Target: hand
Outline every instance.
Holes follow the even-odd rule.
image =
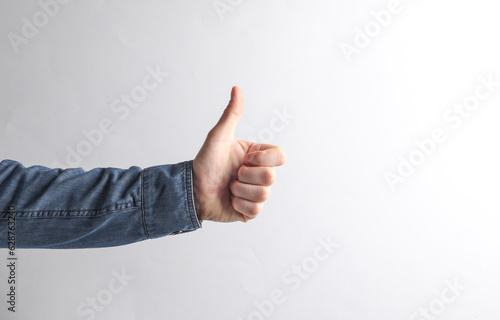
[[[233,135],[244,108],[244,102],[240,87],[234,86],[231,92],[231,99],[223,114],[216,125],[210,131],[201,149],[193,161],[193,184],[195,205],[199,220],[208,220],[220,222],[247,221],[256,217],[263,207],[263,203],[270,196],[270,187],[275,179],[275,171],[273,166],[282,166],[286,160],[286,155],[280,147],[272,145],[236,140]]]

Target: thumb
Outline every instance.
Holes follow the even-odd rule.
[[[233,138],[236,127],[244,109],[244,101],[242,93],[240,88],[234,85],[231,92],[231,98],[228,105],[225,109],[221,117],[218,122],[213,129],[213,133],[217,135],[218,138],[227,139]]]

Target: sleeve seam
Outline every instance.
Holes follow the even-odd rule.
[[[142,170],[141,175],[141,201],[142,207],[141,205],[142,220],[143,228],[146,238],[151,239],[151,238],[148,231],[146,219],[146,214],[145,209],[146,205],[145,200],[145,189],[147,186],[147,177],[145,177],[146,173],[146,170]]]

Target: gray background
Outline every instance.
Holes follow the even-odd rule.
[[[473,100],[482,78],[500,82],[500,56],[498,6],[494,1],[362,1],[291,0],[151,1],[71,1],[67,2],[41,1],[0,1],[0,158],[20,160],[25,166],[38,164],[53,167],[144,167],[193,159],[227,104],[232,85],[240,86],[247,104],[235,137],[280,145],[287,152],[288,162],[278,169],[272,195],[258,218],[248,223],[219,224],[208,222],[196,232],[114,248],[91,250],[18,250],[18,313],[7,313],[7,267],[0,268],[0,319],[294,319],[425,319],[424,312],[437,319],[491,319],[499,317],[499,190],[499,86],[479,89],[485,99]],[[113,101],[138,90],[149,68],[158,68],[169,75],[126,115],[112,110]],[[385,176],[389,173],[396,175],[401,162],[413,155],[419,164],[392,189]],[[436,128],[447,138],[421,159],[416,141],[430,138]],[[95,144],[90,144],[83,132],[95,130],[105,118],[114,128]],[[117,278],[113,270],[135,277],[110,296],[109,283]],[[480,101],[474,110],[462,115],[460,125],[453,105]],[[100,311],[91,316],[87,298],[100,300]],[[77,161],[67,155],[80,145],[85,154]],[[338,246],[329,253],[319,243],[328,238]],[[347,54],[341,49],[348,47],[357,53]],[[7,251],[2,249],[0,259],[6,259]]]

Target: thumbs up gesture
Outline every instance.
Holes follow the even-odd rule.
[[[284,165],[287,156],[279,146],[244,141],[235,139],[234,135],[235,129],[244,109],[244,101],[240,87],[234,86],[231,92],[231,99],[218,122],[209,132],[203,145],[193,162],[193,183],[195,207],[200,221],[205,220],[220,222],[247,221],[256,217],[263,208],[263,204],[270,194],[270,187],[275,179],[275,171],[273,167]]]

